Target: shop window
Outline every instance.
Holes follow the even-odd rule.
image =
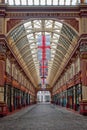
[[[82,88],[81,84],[77,84],[79,85],[76,85],[75,90],[76,88],[76,110],[80,111],[79,110],[80,106],[80,102],[82,99]]]
[[[73,108],[74,103],[73,105],[74,101],[73,88],[71,88],[67,90],[67,96],[68,106],[69,108]]]

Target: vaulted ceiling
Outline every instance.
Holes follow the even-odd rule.
[[[20,62],[20,64],[26,73],[29,78],[30,78],[32,82],[36,87],[40,84],[41,80],[40,74],[39,70],[40,70],[39,66],[38,55],[37,56],[38,48],[38,36],[45,35],[49,35],[50,37],[51,54],[51,58],[48,62],[48,76],[46,77],[46,81],[49,86],[51,87],[55,82],[60,75],[64,68],[66,63],[77,44],[78,34],[76,31],[69,26],[65,24],[52,19],[34,19],[26,21],[13,29],[9,32],[7,36],[9,43],[10,48],[11,48],[19,62]]]

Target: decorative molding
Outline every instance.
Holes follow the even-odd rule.
[[[22,21],[18,19],[11,19],[7,21],[7,32],[8,32],[15,26]]]
[[[76,12],[71,13],[67,12],[67,13],[62,12],[64,13],[60,12],[62,13],[58,12],[43,12],[39,11],[41,12],[37,12],[27,13],[29,12],[25,13],[27,12],[23,13],[25,12],[21,13],[12,13],[10,12],[6,14],[6,18],[10,18],[13,19],[11,18],[20,19],[24,19],[22,20],[26,19],[24,20],[31,18],[51,18],[64,19],[69,19],[70,17],[70,19],[79,17],[79,13],[74,13]]]
[[[72,20],[64,20],[65,23],[67,23],[77,30],[78,33],[79,31],[79,21],[75,19],[70,19]]]
[[[84,45],[82,44],[87,43],[87,34],[84,34],[80,35],[80,36],[78,40],[78,44],[80,45]]]
[[[87,60],[87,51],[85,52],[84,52],[80,54],[80,58],[84,60]]]

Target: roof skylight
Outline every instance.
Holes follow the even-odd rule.
[[[24,5],[29,6],[53,6],[57,5],[55,6],[64,5],[76,5],[81,2],[79,1],[81,0],[5,0],[5,4],[6,3],[9,5],[16,5],[14,6],[19,5],[23,5],[26,6]]]

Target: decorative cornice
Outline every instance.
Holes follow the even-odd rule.
[[[6,59],[6,55],[7,45],[7,40],[5,36],[6,35],[0,34],[0,59],[6,60],[4,59]]]
[[[14,6],[0,5],[0,15],[1,17],[4,16],[7,18],[14,18],[23,19],[34,18],[32,17],[37,18],[37,17],[40,18],[38,17],[42,18],[40,17],[45,18],[43,17],[48,18],[54,18],[63,19],[67,19],[71,18],[69,19],[85,16],[86,18],[87,14],[87,5],[83,5],[71,6]]]
[[[0,34],[0,44],[6,45],[7,43],[7,39],[5,35],[4,34]]]
[[[80,36],[78,40],[78,44],[81,45],[85,43],[87,44],[87,34],[84,34],[80,35]]]
[[[31,18],[52,18],[65,19],[70,19],[79,17],[79,13],[74,13],[76,12],[71,13],[67,12],[69,13],[63,12],[59,13],[61,12],[31,12],[33,13],[29,12],[24,12],[18,13],[20,12],[14,13],[8,12],[10,13],[6,13],[6,18],[10,18],[21,19],[26,19],[24,20]]]

